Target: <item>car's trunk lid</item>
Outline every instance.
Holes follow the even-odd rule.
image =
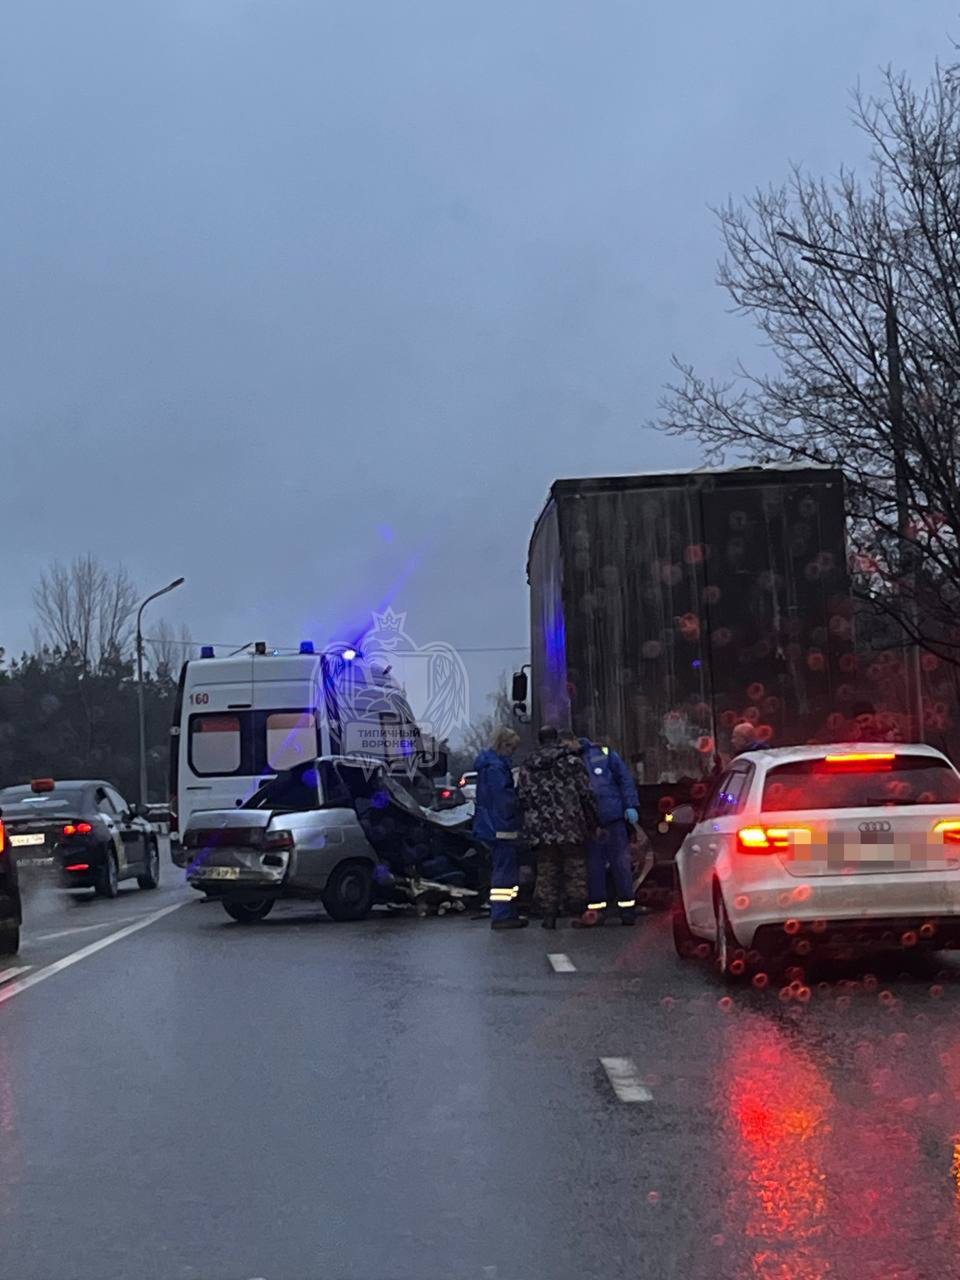
[[[778,813],[765,819],[765,828],[774,835],[784,833],[780,838],[786,847],[777,850],[777,857],[788,874],[800,878],[837,875],[858,876],[960,871],[960,843],[951,843],[937,827],[941,822],[960,821],[960,806],[939,805],[825,810]]]

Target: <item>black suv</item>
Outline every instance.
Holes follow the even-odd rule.
[[[0,813],[0,956],[16,954],[19,948],[22,914],[16,864]]]

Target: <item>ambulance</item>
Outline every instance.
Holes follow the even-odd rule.
[[[259,641],[246,653],[218,658],[212,646],[203,646],[200,657],[185,662],[180,676],[171,731],[170,756],[170,816],[171,854],[176,865],[185,866],[180,836],[195,811],[237,807],[279,772],[318,756],[342,755],[361,756],[383,761],[392,771],[408,778],[436,771],[432,739],[421,733],[405,695],[388,668],[348,647],[317,653],[312,642],[303,641],[298,652],[282,654]]]

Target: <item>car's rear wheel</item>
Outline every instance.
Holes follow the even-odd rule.
[[[672,906],[672,932],[675,949],[678,955],[684,959],[696,958],[698,948],[702,943],[691,930],[685,908],[681,889],[678,879],[675,883],[675,888]]]
[[[137,877],[138,886],[143,890],[155,889],[159,886],[160,872],[159,853],[157,841],[153,838],[150,843],[146,870],[144,874]]]
[[[367,916],[373,904],[374,888],[372,869],[367,863],[350,862],[339,865],[331,875],[322,896],[322,902],[327,912],[334,920],[343,922],[360,920]]]
[[[104,863],[98,875],[94,891],[100,896],[108,898],[116,898],[118,894],[119,877],[117,860],[114,852],[110,850],[106,853]]]
[[[716,887],[714,893],[714,903],[716,927],[716,935],[714,945],[714,961],[717,971],[724,980],[730,982],[740,981],[748,975],[748,962],[746,950],[739,943],[734,934],[720,889]]]
[[[242,924],[251,924],[264,920],[275,904],[275,898],[265,898],[256,900],[238,901],[227,899],[223,900],[222,905],[227,914],[235,921]]]
[[[0,929],[0,955],[14,955],[18,952],[20,943],[20,926],[16,924],[1,924]]]

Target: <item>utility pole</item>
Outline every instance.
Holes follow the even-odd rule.
[[[180,586],[185,581],[184,577],[179,577],[160,590],[150,595],[140,604],[137,615],[136,632],[139,748],[139,800],[141,811],[145,811],[148,803],[147,792],[146,741],[143,674],[143,663],[144,649],[142,631],[142,614],[148,603]]]

